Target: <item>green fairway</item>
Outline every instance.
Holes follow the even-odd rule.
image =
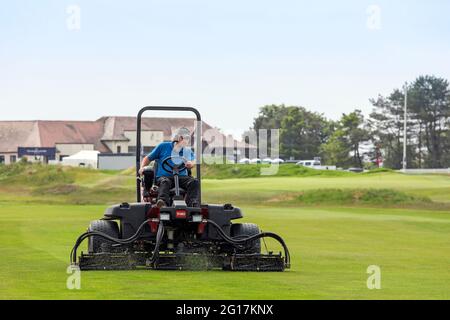
[[[0,182],[0,259],[0,299],[253,299],[450,299],[450,211],[444,204],[450,202],[450,180],[448,176],[407,176],[391,173],[336,177],[278,177],[219,180],[204,180],[203,191],[205,201],[231,202],[244,210],[245,221],[257,223],[264,231],[273,231],[284,238],[291,252],[292,268],[284,273],[242,273],[211,271],[206,272],[136,271],[101,271],[81,272],[81,290],[67,290],[66,283],[70,250],[77,236],[86,229],[90,221],[101,217],[106,205],[70,205],[76,193],[55,194],[54,202],[46,203],[52,195],[41,196],[26,188],[23,193],[11,193],[11,184]],[[327,188],[389,188],[415,195],[424,195],[435,201],[443,202],[445,207],[415,208],[320,205],[301,206],[291,202],[287,208],[281,208],[283,195],[294,195],[305,190],[317,190]],[[91,194],[92,198],[104,190],[106,194],[98,201],[111,204],[113,197],[118,197],[115,202],[134,199],[123,199],[106,187],[114,183],[119,190],[127,190],[124,197],[133,198],[133,178],[115,173],[97,173],[92,175],[78,174],[72,183],[85,188],[82,201],[96,203],[95,199],[89,200],[89,188],[98,188],[100,192]],[[368,290],[366,283],[369,274],[365,272],[370,264],[381,267],[381,290]],[[281,250],[275,242],[267,240],[268,248],[275,251]]]
[[[345,177],[275,177],[240,179],[214,180],[205,180],[204,185],[208,192],[207,197],[212,200],[220,202],[226,201],[231,198],[241,200],[242,202],[258,204],[262,201],[268,201],[269,203],[286,194],[298,194],[305,190],[333,188],[359,189],[364,188],[373,188],[377,189],[388,188],[407,192],[410,194],[418,196],[426,196],[433,200],[446,203],[450,203],[450,177],[442,175],[432,175],[410,176],[394,173],[381,173],[372,175],[356,175]]]
[[[246,210],[247,220],[256,222],[265,230],[270,230],[282,234],[290,248],[292,257],[292,269],[283,273],[183,272],[144,271],[82,272],[81,290],[66,290],[68,254],[76,236],[86,228],[87,222],[100,216],[103,210],[102,206],[69,206],[3,205],[0,213],[1,225],[0,298],[5,299],[63,298],[78,299],[98,298],[129,299],[297,299],[406,299],[427,298],[448,299],[450,290],[450,218],[449,213],[395,209],[390,210],[345,208],[291,208],[282,211],[266,207],[251,207]],[[382,272],[382,290],[369,290],[366,286],[366,270],[369,265],[379,265]],[[267,245],[275,249],[276,245],[271,242]]]

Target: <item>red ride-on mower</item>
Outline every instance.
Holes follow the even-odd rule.
[[[171,191],[171,203],[166,207],[159,208],[155,205],[159,187],[154,182],[154,169],[146,168],[140,177],[141,149],[141,115],[148,110],[171,111],[192,111],[196,116],[196,177],[201,185],[200,163],[201,149],[201,118],[197,109],[185,107],[144,107],[138,114],[137,120],[136,161],[137,185],[137,203],[124,203],[107,208],[102,219],[91,222],[87,231],[78,238],[71,252],[71,263],[79,266],[81,270],[108,270],[144,268],[170,270],[193,270],[216,269],[243,271],[283,271],[291,266],[288,248],[282,238],[274,233],[266,232],[260,233],[258,226],[251,223],[235,223],[234,221],[243,217],[241,210],[231,205],[202,204],[198,207],[187,207],[185,200],[185,191],[179,187],[178,175],[187,169],[182,160],[177,157],[169,157],[155,165],[162,165],[165,170],[173,173],[175,186]],[[275,254],[271,252],[261,253],[261,240],[264,236],[276,239],[283,246],[284,253]],[[88,239],[88,253],[83,253],[77,258],[77,250],[84,239]]]

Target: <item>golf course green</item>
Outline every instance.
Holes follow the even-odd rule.
[[[272,273],[209,271],[81,271],[81,289],[68,290],[66,285],[70,251],[78,235],[85,231],[90,221],[101,217],[104,210],[108,205],[134,199],[134,180],[132,171],[114,172],[39,166],[27,166],[0,171],[0,299],[450,299],[450,177],[446,175],[423,175],[413,176],[390,172],[313,176],[307,174],[295,176],[222,179],[205,178],[202,191],[204,202],[231,203],[242,208],[245,216],[244,221],[257,223],[262,230],[278,233],[284,238],[290,250],[292,267],[284,273]],[[381,289],[368,289],[368,266],[379,266],[381,273]],[[274,251],[282,250],[274,241],[266,240],[267,247]]]

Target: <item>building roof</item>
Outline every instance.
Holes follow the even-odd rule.
[[[0,121],[0,152],[7,152],[16,153],[18,146],[27,147],[40,147],[40,143],[39,132],[38,128],[37,121]]]
[[[103,153],[107,153],[111,152],[104,142],[109,141],[128,141],[128,138],[123,135],[124,131],[136,131],[136,117],[103,117],[95,121],[45,121],[41,120],[31,121],[0,121],[0,152],[17,152],[17,147],[53,147],[57,144],[94,144],[94,149]],[[185,127],[194,132],[195,130],[195,119],[191,118],[142,118],[142,131],[159,131],[163,132],[164,140],[170,140],[174,131],[181,127]],[[231,136],[225,136],[217,129],[202,121],[202,132],[203,134],[208,130],[211,135],[204,136],[205,142],[211,147],[220,147],[227,141],[226,145],[230,146],[232,139],[238,148],[248,147],[255,148],[239,141],[235,141]],[[210,139],[211,136],[220,136],[220,139]]]
[[[103,132],[103,123],[88,121],[45,121],[37,120],[35,121],[0,121],[0,152],[16,153],[18,147],[55,147],[56,144],[93,144],[95,149],[101,152],[111,152],[100,140]]]
[[[159,131],[163,132],[164,140],[170,140],[174,131],[181,127],[186,127],[193,133],[195,129],[195,119],[191,118],[158,118],[142,118],[142,123],[141,127],[143,131]],[[126,141],[128,140],[123,134],[124,131],[136,131],[136,117],[103,117],[96,121],[104,122],[104,134],[102,138],[103,141],[120,140]],[[211,126],[202,121],[202,131],[204,131],[212,128]]]
[[[163,132],[164,140],[171,140],[173,132],[180,127],[186,127],[194,134],[196,127],[196,119],[192,118],[169,118],[153,117],[151,118],[142,118],[141,127],[143,131],[158,131]],[[136,131],[136,117],[103,117],[96,121],[104,122],[104,134],[101,140],[104,141],[128,141],[128,138],[123,135],[123,132],[128,131]],[[242,148],[257,148],[254,146],[244,142],[235,140],[231,135],[225,136],[218,128],[214,128],[202,120],[202,132],[203,140],[207,142],[209,147],[213,148],[225,147],[223,146]],[[205,132],[210,133],[205,135]],[[213,136],[217,139],[212,139]]]
[[[103,123],[95,121],[37,121],[39,130],[41,147],[52,147],[58,144],[93,144],[95,150],[102,152],[111,152],[107,146],[100,141],[103,134]]]

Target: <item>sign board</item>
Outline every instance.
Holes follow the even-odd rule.
[[[26,148],[28,147],[18,147],[18,157],[20,158],[24,156],[43,156],[47,157],[48,160],[55,160],[56,152],[56,148],[52,148],[34,147]]]

